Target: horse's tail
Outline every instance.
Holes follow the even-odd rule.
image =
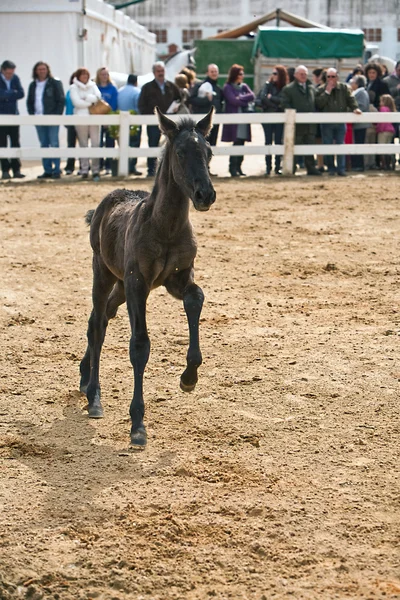
[[[85,216],[85,221],[87,225],[90,225],[92,221],[95,210],[93,209],[87,212]]]

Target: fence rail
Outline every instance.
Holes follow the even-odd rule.
[[[280,113],[215,114],[214,119],[215,124],[247,123],[251,124],[284,123],[284,144],[256,146],[250,143],[245,146],[218,146],[213,148],[213,154],[218,155],[283,155],[283,172],[286,176],[292,174],[295,155],[309,155],[318,154],[322,155],[387,154],[395,154],[400,144],[295,145],[295,124],[313,123],[318,124],[349,123],[400,123],[400,113],[363,113],[359,115],[352,113],[298,113],[294,110],[290,109]],[[60,147],[56,154],[65,158],[99,158],[103,157],[119,159],[118,175],[123,176],[128,175],[129,158],[148,157],[159,157],[162,148],[133,148],[129,146],[129,125],[157,125],[157,117],[152,115],[132,115],[128,112],[122,112],[118,115],[94,115],[86,116],[44,115],[27,116],[15,115],[0,115],[0,126],[71,125],[118,125],[120,130],[117,148],[70,148]],[[23,147],[21,148],[0,148],[0,158],[19,158],[25,160],[36,160],[40,158],[55,158],[55,148]],[[182,116],[168,115],[173,121],[179,121]],[[197,121],[205,115],[192,115]]]

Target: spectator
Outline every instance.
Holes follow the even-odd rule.
[[[371,125],[366,129],[365,142],[367,144],[372,144],[376,143],[377,137],[375,124],[371,122]],[[368,154],[364,156],[364,166],[365,170],[370,170],[377,169],[377,162],[378,158],[374,155]],[[369,112],[378,112],[378,111],[374,104],[375,95],[373,91],[368,91],[369,101]]]
[[[326,69],[320,68],[315,68],[312,73],[313,77],[313,84],[316,90],[320,85],[327,83],[326,82]]]
[[[95,83],[100,91],[102,99],[110,105],[112,111],[116,111],[118,103],[118,91],[116,86],[112,82],[110,78],[109,72],[106,67],[99,68],[96,73]],[[100,130],[100,147],[112,148],[115,147],[115,139],[109,135],[109,128],[106,126],[102,126]],[[104,164],[105,169],[105,174],[108,175],[111,173],[111,158],[106,158],[105,161],[101,158],[100,163],[100,169],[101,171]]]
[[[347,75],[346,79],[346,83],[350,83],[351,79],[352,79],[358,75],[364,75],[364,69],[362,64],[357,64],[355,68]]]
[[[345,84],[338,81],[338,74],[336,68],[329,68],[327,71],[327,83],[319,87],[316,94],[316,104],[319,110],[324,113],[342,113],[352,111],[357,114],[361,114],[361,110],[358,107],[355,97],[351,95],[349,87]],[[345,136],[346,128],[345,123],[321,123],[321,131],[323,144],[343,144]],[[338,166],[335,169],[334,158],[331,154],[326,157],[326,163],[328,167],[328,175],[334,175],[345,176],[345,155],[337,155],[336,161]]]
[[[187,65],[187,66],[183,68],[180,72],[180,74],[183,74],[187,76],[189,84],[189,89],[200,83],[200,81],[197,77],[195,68],[191,65]]]
[[[381,66],[380,64],[382,73],[381,75],[382,79],[383,79],[389,76],[389,72],[387,67],[386,64],[382,63]]]
[[[392,123],[377,123],[376,126],[377,138],[378,144],[388,144],[392,143],[395,131],[395,129]],[[383,94],[380,99],[380,105],[379,112],[385,113],[390,112],[396,112],[396,107],[393,98],[388,94]],[[380,160],[380,167],[385,170],[390,170],[392,167],[393,156],[389,155],[381,155]]]
[[[137,84],[138,76],[134,74],[130,74],[127,80],[127,84],[118,91],[118,110],[123,111],[133,111],[137,114],[139,114],[138,102],[140,95],[140,90]],[[130,136],[130,147],[139,148],[141,141],[141,126],[137,126],[136,134]],[[137,158],[129,158],[129,173],[139,177],[142,173],[137,170]]]
[[[178,114],[189,114],[190,112],[188,107],[187,102],[189,98],[189,85],[188,80],[186,75],[182,74],[178,74],[175,78],[175,85],[179,88],[181,95],[181,99],[178,108],[176,112]]]
[[[380,97],[384,94],[389,94],[389,90],[388,86],[386,82],[382,80],[382,74],[381,67],[378,63],[373,62],[366,64],[365,71],[365,75],[368,81],[367,88],[367,92],[371,91],[375,94],[373,103],[378,110],[380,106]]]
[[[71,125],[66,125],[67,133],[67,148],[76,148],[77,136],[75,126]],[[74,114],[74,108],[70,96],[70,89],[68,89],[65,98],[65,115],[70,116]],[[69,175],[73,173],[75,168],[75,158],[68,158],[65,169],[65,174]],[[73,82],[75,75],[75,71],[71,76],[69,80],[69,85],[71,86]],[[77,173],[80,174],[80,171]]]
[[[213,105],[214,105],[216,113],[223,113],[224,97],[222,88],[218,85],[219,69],[217,65],[212,63],[208,65],[205,79],[192,89],[190,95],[188,103],[192,108],[193,113],[199,114],[208,112]],[[219,129],[219,124],[214,124],[208,137],[208,140],[211,146],[216,146]],[[209,84],[211,87],[211,91],[206,92],[206,89],[203,89],[203,84]],[[200,88],[206,93],[199,94]]]
[[[141,92],[139,100],[139,110],[141,114],[153,114],[156,106],[158,106],[162,113],[166,113],[174,99],[179,102],[180,98],[180,92],[175,84],[165,79],[165,64],[160,61],[153,64],[153,71],[155,78],[151,81],[143,86]],[[148,143],[149,147],[157,147],[160,141],[161,133],[158,125],[148,125],[147,129]],[[147,161],[148,177],[154,177],[156,169],[156,158],[152,157],[148,157]]]
[[[390,94],[395,102],[397,112],[400,110],[400,61],[398,61],[395,66],[395,69],[393,73],[385,78],[383,81],[387,84]]]
[[[288,67],[287,70],[288,75],[289,83],[292,83],[294,80],[295,82],[295,73],[296,69],[293,67]]]
[[[224,86],[223,91],[225,102],[226,113],[240,113],[247,112],[249,103],[254,101],[255,95],[247,84],[243,83],[244,75],[244,67],[234,63],[230,68],[227,81]],[[232,141],[234,145],[244,145],[245,141],[251,141],[251,129],[249,124],[228,124],[223,126],[222,137],[222,141]],[[229,160],[229,171],[232,177],[241,176],[245,176],[241,168],[244,156],[231,156]]]
[[[89,116],[89,107],[97,102],[101,97],[101,93],[96,84],[90,80],[90,72],[85,68],[79,68],[76,72],[72,85],[70,87],[70,96],[74,109],[74,114],[81,116]],[[95,125],[77,125],[76,130],[80,147],[86,148],[90,139],[91,143],[91,147],[99,147],[99,126]],[[100,181],[99,166],[99,158],[93,158],[92,163],[93,181]],[[89,166],[89,158],[82,158],[81,163],[82,179],[88,178]]]
[[[350,82],[354,97],[356,98],[359,109],[363,112],[369,112],[369,97],[366,89],[366,79],[364,75],[356,75]],[[354,144],[364,144],[367,130],[372,124],[367,123],[354,123],[353,126]],[[355,155],[351,155],[351,167],[353,171],[364,171],[364,157],[360,154]]]
[[[17,100],[24,98],[24,92],[19,79],[15,72],[16,66],[12,61],[6,60],[1,64],[0,79],[0,114],[5,115],[18,115]],[[19,131],[19,126],[4,125],[0,127],[0,147],[6,148],[9,137],[11,148],[20,148]],[[23,178],[26,176],[21,173],[21,161],[17,158],[9,159],[1,158],[2,179],[10,179],[10,169],[12,169],[14,178]]]
[[[32,75],[33,80],[28,88],[27,105],[27,110],[30,115],[62,115],[64,111],[65,97],[62,83],[60,80],[53,77],[49,66],[46,62],[39,61],[34,65]],[[59,125],[37,125],[36,128],[41,148],[59,148]],[[42,163],[44,172],[38,176],[38,179],[52,178],[57,179],[61,178],[60,158],[43,158]]]
[[[315,112],[315,90],[308,78],[308,69],[303,65],[299,65],[295,70],[294,81],[283,88],[282,93],[282,109],[294,109],[298,112]],[[297,124],[295,134],[295,144],[314,144],[315,140],[316,128],[315,124]],[[306,155],[304,159],[304,163],[307,170],[307,174],[321,176],[321,172],[315,167],[315,160],[313,155]]]
[[[282,90],[288,83],[288,77],[286,68],[281,65],[276,65],[273,69],[270,79],[264,85],[257,96],[255,104],[263,109],[263,112],[272,113],[283,112],[282,103]],[[273,141],[276,146],[282,144],[283,132],[284,123],[262,123],[265,137],[265,145],[271,145]],[[272,156],[267,154],[265,158],[266,162],[266,176],[270,176],[272,164]],[[275,155],[275,174],[281,175],[281,155]]]
[[[318,68],[313,70],[313,84],[316,91],[319,86],[326,83],[326,69]],[[318,146],[322,143],[322,139],[321,128],[320,124],[316,124],[316,132],[315,142]],[[317,167],[322,174],[325,170],[324,165],[324,155],[317,155]]]

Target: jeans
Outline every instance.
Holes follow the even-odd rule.
[[[364,155],[351,155],[351,165],[353,169],[364,170]],[[358,129],[353,128],[354,142],[356,144],[365,144],[366,128]]]
[[[338,146],[344,143],[346,128],[345,124],[321,124],[321,131],[323,144],[333,144],[335,141]],[[336,158],[337,166],[337,170],[340,174],[345,172],[345,155],[338,155]],[[325,158],[329,173],[335,172],[334,155],[328,155]]]
[[[10,147],[15,148],[20,148],[19,131],[19,126],[0,126],[0,147],[4,148],[8,146],[7,145],[8,138],[10,138]],[[14,174],[19,172],[21,168],[21,161],[17,158],[9,159],[5,158],[1,158],[1,168],[3,173],[8,173],[11,167]]]
[[[41,147],[44,148],[59,148],[59,126],[36,126],[36,128]],[[43,169],[46,174],[60,174],[60,158],[43,158],[42,161]],[[54,169],[52,168],[54,163]]]
[[[130,137],[129,143],[130,147],[137,148],[141,147],[140,146],[141,140],[141,134],[142,128],[138,126],[138,130],[136,134]],[[129,172],[133,172],[136,168],[137,162],[137,158],[130,158],[129,161]]]
[[[276,145],[282,144],[283,130],[283,124],[279,123],[274,124],[262,124],[263,128],[265,137],[265,145],[272,145],[273,140]],[[267,170],[271,172],[272,159],[272,155],[267,155],[265,156]],[[281,155],[275,155],[275,171],[278,171],[280,169],[281,161]]]
[[[113,148],[115,147],[115,139],[109,135],[108,128],[102,126],[100,133],[100,147]],[[104,168],[107,170],[111,170],[111,158],[100,159],[100,169]]]
[[[67,126],[67,147],[70,148],[74,148],[76,147],[77,137],[75,126]],[[75,158],[68,158],[67,161],[65,169],[73,172],[75,167]]]
[[[158,126],[149,126],[148,124],[147,128],[148,144],[149,148],[158,146],[160,140],[161,134],[160,130]],[[153,157],[148,157],[147,162],[148,175],[155,175],[157,159]]]

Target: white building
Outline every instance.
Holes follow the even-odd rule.
[[[204,39],[226,29],[232,29],[258,18],[267,13],[274,11],[277,7],[276,0],[191,0],[145,0],[125,9],[126,13],[149,29],[157,34],[157,50],[159,54],[167,53],[169,44],[174,44],[181,48],[187,47],[193,39]],[[379,54],[400,60],[400,9],[399,0],[386,0],[381,4],[371,0],[279,0],[279,8],[320,24],[335,28],[355,28],[364,30],[366,42],[377,43]],[[114,4],[121,4],[123,0],[112,0]]]
[[[32,68],[36,62],[43,61],[50,64],[53,75],[62,80],[64,91],[68,89],[70,76],[78,67],[85,66],[94,77],[98,68],[105,66],[112,72],[146,74],[150,72],[156,56],[156,36],[130,17],[101,0],[0,0],[0,62],[6,59],[13,61],[17,66],[17,72],[26,94],[32,78]],[[37,145],[36,135],[32,127],[21,127],[21,137],[24,145]],[[26,114],[26,97],[17,103],[21,114]]]

